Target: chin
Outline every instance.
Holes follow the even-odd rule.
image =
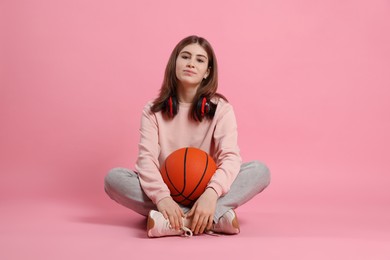
[[[197,86],[202,82],[197,81],[182,79],[180,80],[179,80],[181,84],[182,84],[186,86]]]

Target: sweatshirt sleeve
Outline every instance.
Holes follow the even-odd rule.
[[[218,168],[207,186],[213,189],[217,192],[218,196],[224,196],[229,190],[231,185],[239,173],[241,165],[241,158],[237,140],[238,139],[237,126],[235,115],[232,107],[229,103],[225,103],[220,109],[217,120],[214,134],[215,150],[214,156]]]
[[[159,161],[160,148],[158,138],[158,125],[155,114],[150,109],[152,104],[148,104],[144,108],[141,119],[139,152],[135,168],[138,173],[142,189],[155,205],[162,199],[170,196],[170,192],[162,178],[159,170],[160,166]]]

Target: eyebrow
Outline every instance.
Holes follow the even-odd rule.
[[[206,56],[202,54],[198,54],[195,56],[199,56],[202,57],[206,59],[208,59],[207,56]],[[191,55],[193,54],[187,51],[183,51],[179,54],[183,54],[183,53]]]

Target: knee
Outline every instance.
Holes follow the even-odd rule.
[[[118,179],[118,168],[113,168],[115,169],[111,169],[105,177],[104,179],[104,183],[105,187],[110,186]]]
[[[117,171],[115,171],[116,168],[112,169],[111,169],[105,177],[104,180],[104,190],[109,196],[110,194],[114,183],[117,178]]]
[[[252,162],[254,170],[253,171],[255,174],[255,178],[259,183],[259,184],[265,188],[266,187],[270,184],[271,178],[270,170],[269,169],[265,164],[257,160]]]
[[[104,187],[106,192],[109,193],[113,188],[114,190],[116,186],[121,183],[126,174],[125,169],[121,168],[112,168],[105,177],[104,180]]]

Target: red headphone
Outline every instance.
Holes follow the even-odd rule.
[[[207,97],[204,97],[200,100],[202,100],[201,107],[201,116],[202,118],[206,115],[204,114],[209,112],[209,104],[206,98]]]
[[[202,118],[206,116],[205,115],[209,113],[210,109],[210,100],[202,95],[196,104],[196,116],[197,114],[198,118]],[[167,106],[165,111],[168,113],[169,117],[173,118],[177,113],[178,111],[178,101],[176,97],[174,96],[170,96],[167,101]]]

